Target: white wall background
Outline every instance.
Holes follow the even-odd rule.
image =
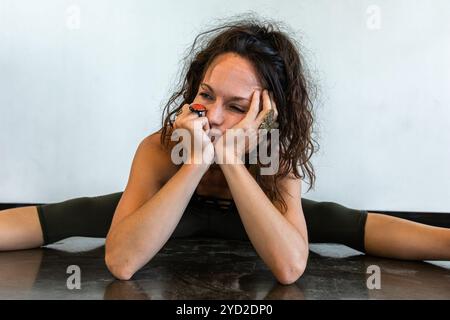
[[[159,128],[161,108],[170,94],[183,52],[193,42],[194,36],[217,18],[252,10],[264,16],[284,21],[295,30],[304,47],[307,61],[321,90],[317,105],[317,131],[321,148],[313,160],[318,179],[315,190],[305,193],[307,185],[303,185],[304,198],[335,202],[355,208],[401,211],[450,211],[450,25],[449,21],[450,2],[446,0],[407,0],[385,1],[344,0],[276,1],[230,0],[226,2],[213,0],[155,2],[151,1],[85,0],[0,0],[0,202],[54,202],[80,196],[92,196],[124,190],[135,148],[143,138]]]

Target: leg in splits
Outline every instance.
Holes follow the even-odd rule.
[[[437,227],[383,214],[369,212],[367,218],[365,229],[365,249],[366,253],[371,255],[392,258],[410,260],[450,260],[450,228]]]
[[[340,243],[374,256],[412,260],[450,260],[450,229],[432,226],[382,214],[348,208],[333,202],[319,202],[302,198],[302,205],[308,229],[309,239],[311,243]],[[67,200],[62,202],[39,206],[29,206],[4,210],[0,212],[0,251],[26,249],[33,248],[52,243],[71,236],[106,237],[116,207],[123,192],[118,192],[96,197],[85,197]]]
[[[338,243],[343,244],[370,255],[390,258],[410,260],[450,260],[450,228],[437,227],[383,214],[361,210],[351,209],[334,202],[320,202],[302,198],[302,205],[308,227],[310,242],[315,243]]]

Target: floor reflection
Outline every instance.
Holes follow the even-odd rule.
[[[255,252],[250,243],[241,241],[231,241],[216,239],[171,239],[158,255],[129,281],[117,281],[109,272],[104,263],[104,244],[97,239],[79,238],[65,240],[46,248],[0,253],[0,299],[7,299],[164,299],[366,299],[450,299],[450,268],[422,262],[398,261],[361,255],[356,252],[346,253],[346,247],[335,245],[313,245],[307,269],[301,279],[289,286],[280,285]],[[366,269],[373,264],[380,267],[381,289],[368,290],[366,281],[369,276]],[[66,284],[71,274],[66,272],[69,265],[80,266],[81,289],[70,290]]]

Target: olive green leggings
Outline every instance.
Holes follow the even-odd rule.
[[[38,205],[38,212],[44,238],[44,245],[50,244],[65,238],[76,236],[105,238],[107,234],[117,205],[123,193],[118,192],[94,197],[83,197],[71,199],[62,202]],[[320,202],[302,198],[302,206],[307,225],[309,241],[313,243],[340,243],[365,253],[364,240],[364,235],[367,211],[352,209],[333,202]],[[217,237],[227,239],[248,240],[248,238],[235,205],[222,207],[216,198],[200,196],[195,193],[191,199],[185,211],[172,236],[176,238],[197,236],[204,237]]]

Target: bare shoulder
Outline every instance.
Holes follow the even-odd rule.
[[[158,131],[149,135],[142,140],[140,144],[136,153],[143,153],[142,157],[147,159],[148,163],[148,166],[151,166],[158,171],[159,175],[160,181],[163,184],[169,180],[177,171],[180,167],[172,162],[171,157],[171,150],[173,147],[173,143],[169,144],[168,148],[167,148],[161,144],[161,133]]]
[[[170,148],[164,148],[160,143],[160,132],[156,132],[146,137],[140,142],[134,155],[127,184],[122,196],[116,208],[112,223],[110,228],[112,228],[123,219],[134,212],[140,207],[149,199],[174,175],[178,168],[171,160],[170,155]]]

